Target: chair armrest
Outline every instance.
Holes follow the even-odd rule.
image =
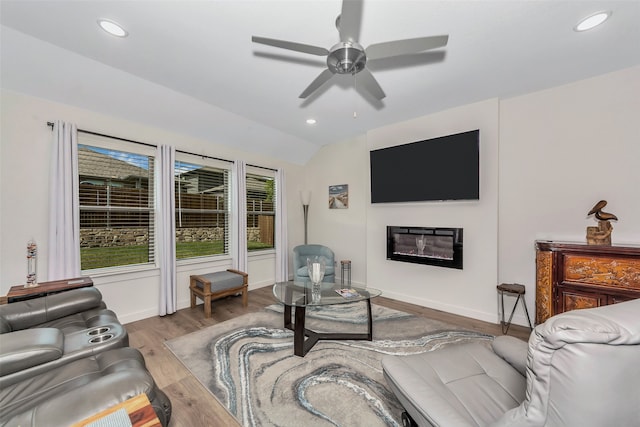
[[[85,311],[95,308],[106,307],[102,300],[102,296],[99,290],[93,287],[87,287],[63,292],[46,296],[0,306],[0,317],[3,319],[1,323],[3,327],[2,333],[26,329],[50,321]],[[8,325],[11,330],[6,330]]]
[[[248,273],[235,269],[227,269],[228,272],[234,273],[243,276],[244,285],[248,283]]]
[[[202,285],[202,292],[205,294],[210,294],[211,292],[211,283],[208,279],[201,275],[191,275],[190,278],[190,288],[196,288],[198,287],[198,283]]]
[[[528,344],[524,341],[514,337],[508,336],[499,336],[494,339],[492,345],[493,351],[518,371],[521,375],[526,376]]]
[[[36,328],[8,333],[3,335],[0,350],[0,376],[5,376],[22,370],[58,359],[63,355],[64,339],[62,332],[54,328]]]

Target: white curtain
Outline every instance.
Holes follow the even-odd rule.
[[[275,226],[276,266],[275,274],[276,278],[276,282],[288,281],[289,277],[288,266],[288,245],[287,218],[286,183],[284,170],[278,169],[275,176],[276,198],[276,222]]]
[[[175,236],[175,179],[174,174],[175,148],[167,145],[159,145],[157,155],[159,165],[158,178],[159,187],[157,192],[158,196],[159,216],[160,220],[158,224],[158,242],[160,274],[160,289],[159,312],[161,316],[177,312],[177,282]]]
[[[236,220],[236,226],[232,228],[232,248],[233,268],[237,269],[243,272],[247,272],[247,229],[246,190],[246,166],[245,162],[236,160],[232,172],[232,181],[233,185],[232,192],[232,209],[233,215]]]
[[[49,221],[48,280],[61,280],[80,276],[79,204],[78,187],[77,128],[75,124],[56,121],[53,128],[53,143],[51,161]]]

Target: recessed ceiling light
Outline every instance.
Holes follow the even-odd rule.
[[[128,34],[126,30],[116,22],[104,19],[101,19],[97,21],[101,28],[108,33],[115,36],[120,37],[126,37]]]
[[[605,11],[603,12],[599,12],[591,15],[583,19],[574,27],[574,31],[580,32],[589,30],[601,24],[607,20],[611,16],[612,12],[610,11]]]
[[[307,119],[306,122],[307,124],[312,125],[316,124],[318,122],[314,119]]]

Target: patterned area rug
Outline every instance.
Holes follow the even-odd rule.
[[[491,341],[493,336],[462,330],[442,322],[426,319],[372,304],[374,322],[373,329],[374,341],[319,341],[304,358],[293,355],[293,332],[283,328],[282,305],[273,305],[260,312],[242,316],[169,341],[165,344],[205,387],[245,426],[401,426],[402,408],[383,378],[381,359],[386,354],[400,355],[431,351],[440,347],[473,340]],[[366,332],[366,307],[364,303],[352,303],[307,310],[306,328],[323,332]]]

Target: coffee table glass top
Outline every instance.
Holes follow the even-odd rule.
[[[351,285],[334,283],[321,283],[319,287],[319,292],[314,292],[311,282],[297,282],[290,281],[286,282],[279,282],[273,285],[273,293],[277,300],[286,305],[298,307],[331,305],[363,301],[376,297],[381,295],[382,291],[368,287],[366,288]],[[349,296],[343,296],[335,291],[344,289],[353,291]]]

